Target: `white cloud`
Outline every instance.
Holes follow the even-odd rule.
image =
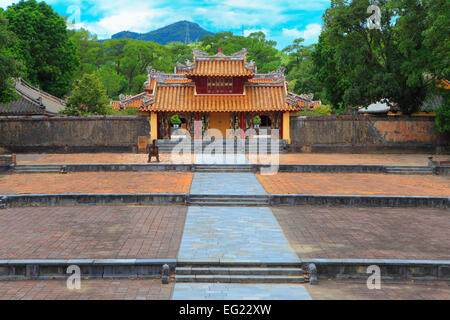
[[[298,38],[302,38],[305,40],[305,44],[311,44],[317,41],[318,38],[321,32],[321,30],[322,26],[319,24],[313,23],[308,25],[307,25],[305,29],[303,30],[299,30],[295,28],[291,29],[285,28],[282,29],[282,33],[285,37],[293,39]]]
[[[17,0],[0,0],[0,8],[4,8],[5,9],[10,5],[13,3],[17,3],[19,1]]]
[[[127,11],[123,11],[118,14],[105,17],[98,22],[92,23],[86,23],[86,26],[90,31],[102,36],[114,34],[118,32],[128,30],[136,32],[147,32],[156,27],[154,21],[166,16],[167,13],[162,10],[157,11],[151,10],[146,11],[142,10],[131,10]]]

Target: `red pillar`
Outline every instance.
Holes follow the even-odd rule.
[[[281,123],[279,130],[280,137],[279,138],[279,139],[283,139],[283,132],[284,122],[283,122],[284,120],[283,113],[280,113],[281,119],[280,123]]]
[[[241,133],[241,139],[245,139],[245,115],[243,111],[241,114],[241,126],[240,126],[242,130]]]
[[[196,125],[194,123],[195,127],[194,139],[198,139],[200,138],[200,134],[199,130],[200,128]],[[199,120],[199,114],[197,113],[195,113],[195,122],[198,122]]]

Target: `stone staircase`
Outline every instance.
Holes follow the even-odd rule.
[[[175,282],[206,283],[303,283],[308,282],[308,275],[304,270],[298,267],[284,266],[241,266],[235,266],[231,265],[227,266],[213,267],[209,266],[203,267],[186,265],[177,267],[175,271]]]
[[[248,206],[269,206],[269,200],[268,196],[264,195],[207,195],[189,195],[187,202],[187,205],[194,206]]]
[[[387,166],[386,169],[386,173],[391,174],[415,175],[432,175],[434,170],[430,167],[422,166]]]
[[[194,167],[194,171],[197,172],[210,172],[231,173],[241,173],[245,172],[248,173],[252,173],[254,168],[250,165],[225,165],[213,164],[211,165],[195,165]]]
[[[183,140],[158,140],[157,144],[160,153],[169,153],[178,145],[184,149],[182,150],[191,150],[192,153],[194,153],[194,140]],[[244,150],[245,154],[252,153],[257,153],[259,144],[262,144],[266,146],[266,153],[271,154],[273,140],[269,139],[256,139],[252,140],[254,144],[250,144],[250,140],[245,140],[245,145]],[[221,144],[222,148],[218,147],[225,152],[231,152],[235,154],[243,152],[238,148],[239,145],[238,140],[232,140],[231,144],[231,148],[227,145],[227,140],[219,140],[219,144]],[[279,140],[277,152],[281,153],[286,153],[287,144],[285,140]],[[201,145],[202,147],[202,151],[204,151],[206,147],[213,143],[209,141],[202,141]],[[228,147],[231,150],[227,150]],[[228,144],[230,144],[229,139]]]
[[[16,165],[14,171],[15,169],[15,173],[60,173],[61,171],[62,166],[60,165]]]

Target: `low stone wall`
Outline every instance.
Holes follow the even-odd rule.
[[[406,117],[370,116],[343,116],[339,117],[329,116],[327,117],[291,117],[291,150],[299,152],[333,152],[366,153],[374,152],[385,153],[450,153],[450,136],[439,134],[435,129],[435,117]]]
[[[150,125],[148,116],[100,116],[78,117],[56,117],[34,116],[32,117],[0,117],[0,146],[12,152],[59,152],[63,153],[76,152],[130,152],[136,150],[139,136],[150,136]]]

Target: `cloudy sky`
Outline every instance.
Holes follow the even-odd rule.
[[[322,13],[330,6],[330,0],[169,0],[55,0],[46,0],[59,14],[68,16],[79,25],[98,35],[100,39],[109,38],[112,34],[126,30],[143,33],[156,29],[181,20],[189,20],[197,23],[205,29],[212,32],[230,31],[241,35],[243,27],[245,35],[260,30],[264,32],[268,38],[277,42],[280,49],[288,45],[296,38],[303,37],[306,44],[315,43],[320,33]],[[0,0],[0,7],[5,8],[12,3],[18,2],[18,0]]]

